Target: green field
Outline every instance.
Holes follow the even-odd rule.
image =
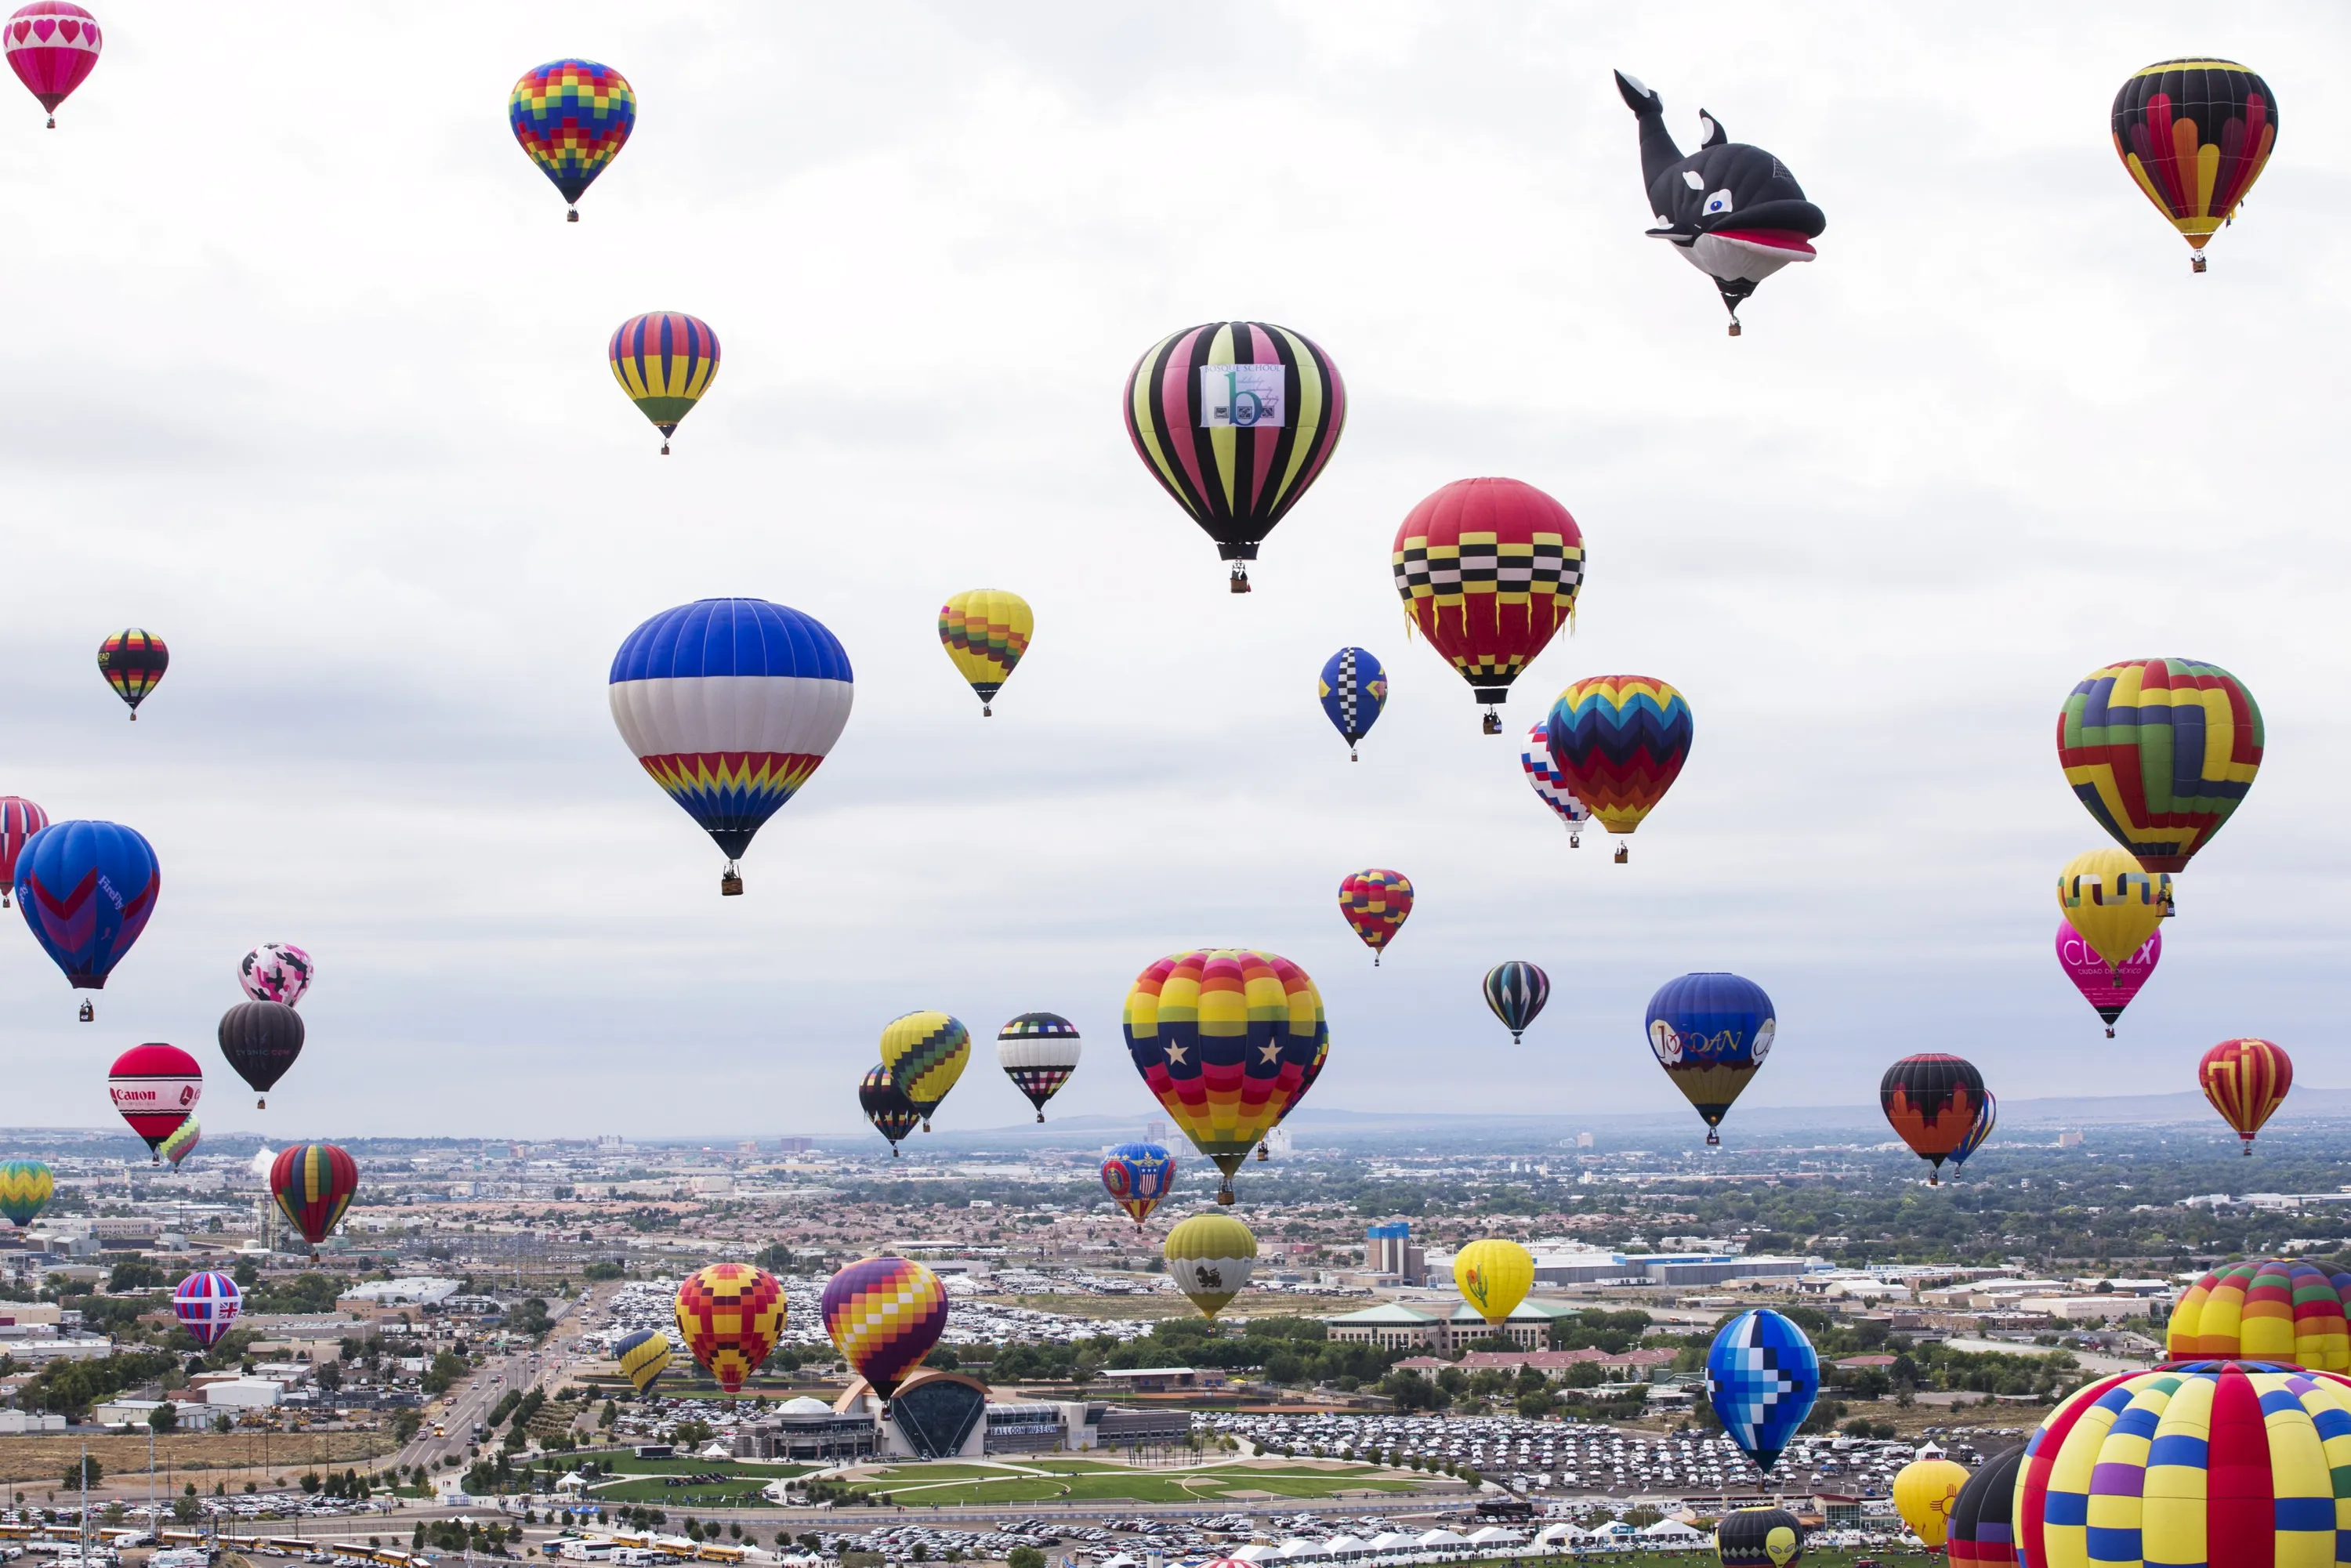
[[[1413,1491],[1416,1484],[1364,1465],[1340,1469],[1224,1467],[1202,1469],[1134,1469],[1070,1460],[1049,1460],[1019,1468],[1051,1473],[1024,1476],[967,1466],[922,1466],[886,1469],[862,1480],[859,1484],[903,1504],[983,1505],[1054,1501],[1214,1502],[1233,1490],[1260,1492],[1289,1499],[1324,1499],[1344,1490]]]
[[[767,1501],[760,1490],[771,1481],[804,1474],[815,1467],[803,1464],[768,1463],[694,1458],[641,1459],[632,1455],[606,1455],[598,1458],[600,1467],[610,1466],[610,1473],[622,1479],[609,1484],[591,1482],[588,1497],[604,1503],[648,1504],[667,1510],[688,1506],[763,1506]],[[729,1477],[726,1484],[685,1487],[665,1485],[661,1478],[712,1474]]]

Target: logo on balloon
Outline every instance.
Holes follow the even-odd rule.
[[[1282,427],[1285,366],[1274,364],[1203,366],[1200,370],[1200,424],[1202,428]]]
[[[1683,1060],[1683,1047],[1680,1034],[1667,1020],[1659,1019],[1653,1022],[1649,1030],[1654,1052],[1661,1063],[1668,1066],[1678,1065]]]

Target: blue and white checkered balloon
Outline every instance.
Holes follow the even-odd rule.
[[[1801,1329],[1785,1316],[1765,1308],[1744,1312],[1719,1331],[1708,1351],[1706,1372],[1708,1398],[1729,1436],[1764,1471],[1768,1471],[1813,1407],[1820,1387],[1819,1356]]]

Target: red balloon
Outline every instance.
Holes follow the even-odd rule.
[[[189,1053],[167,1043],[146,1043],[135,1047],[120,1056],[110,1070],[109,1087],[115,1108],[152,1151],[191,1117],[201,1095],[203,1076],[200,1065]]]
[[[36,803],[18,796],[0,797],[0,908],[8,907],[8,888],[13,887],[19,853],[32,835],[49,824],[47,812]]]
[[[1490,707],[1506,700],[1510,685],[1572,616],[1583,571],[1583,542],[1579,527],[1565,508],[1543,491],[1511,478],[1471,478],[1447,485],[1416,506],[1397,530],[1391,555],[1395,585],[1414,624],[1469,683],[1477,701],[1489,705],[1485,733],[1500,734],[1499,717]]]

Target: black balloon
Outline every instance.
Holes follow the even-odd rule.
[[[2013,1490],[2024,1448],[2019,1445],[1998,1455],[1976,1469],[1953,1503],[1949,1522],[1948,1555],[1952,1568],[1980,1564],[1982,1568],[2010,1568],[2018,1562],[2012,1529]]]
[[[221,1051],[233,1069],[263,1096],[298,1060],[306,1038],[303,1020],[294,1009],[277,1001],[249,1000],[233,1008],[222,1017],[216,1034]],[[266,1108],[266,1098],[258,1103]]]
[[[1743,1508],[1726,1513],[1718,1524],[1716,1534],[1718,1556],[1724,1568],[1789,1568],[1802,1557],[1803,1530],[1794,1513],[1782,1508]]]
[[[1731,316],[1730,335],[1739,336],[1738,308],[1761,281],[1792,262],[1810,261],[1815,255],[1808,241],[1824,231],[1826,218],[1772,153],[1750,145],[1729,142],[1721,126],[1701,110],[1705,137],[1697,152],[1685,158],[1664,123],[1662,102],[1655,90],[1619,71],[1614,75],[1621,95],[1638,118],[1643,177],[1655,219],[1649,235],[1669,241],[1695,266],[1713,278]]]

